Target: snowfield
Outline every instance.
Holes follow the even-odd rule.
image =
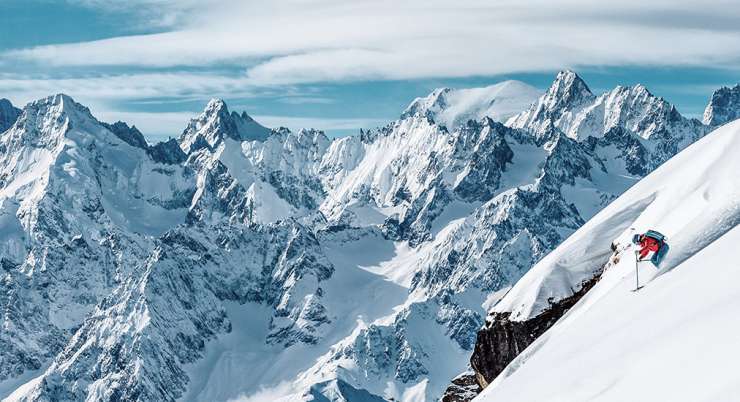
[[[508,401],[735,401],[740,393],[740,375],[732,366],[740,354],[740,326],[736,318],[740,307],[740,248],[740,157],[740,120],[723,126],[688,148],[643,179],[601,212],[528,272],[494,308],[494,312],[511,312],[513,320],[525,320],[543,311],[551,298],[558,300],[568,296],[609,259],[606,269],[600,280],[563,318],[519,355],[476,400],[483,402]],[[658,270],[649,262],[639,262],[641,289],[635,293],[635,255],[629,240],[633,233],[655,228],[666,235],[670,250]],[[609,247],[613,241],[618,249],[613,256]]]

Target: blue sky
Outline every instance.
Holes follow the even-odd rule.
[[[714,0],[693,3],[655,0],[648,5],[636,0],[626,0],[617,4],[597,4],[584,0],[532,0],[523,5],[513,0],[410,1],[358,0],[209,1],[135,0],[124,2],[102,0],[0,0],[0,95],[20,104],[57,92],[64,92],[90,107],[95,115],[104,120],[122,120],[138,125],[151,139],[178,135],[190,117],[198,113],[210,97],[223,97],[234,110],[245,110],[267,126],[315,127],[340,136],[395,119],[411,100],[441,86],[466,87],[489,85],[505,79],[518,79],[545,90],[558,70],[570,67],[579,73],[596,93],[620,85],[643,83],[654,93],[674,103],[686,115],[699,116],[714,88],[740,82],[740,7],[736,1]]]

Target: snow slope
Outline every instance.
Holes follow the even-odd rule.
[[[476,400],[488,402],[513,400],[522,401],[651,401],[655,400],[692,401],[736,400],[740,378],[729,363],[740,355],[739,328],[735,318],[740,304],[740,273],[737,269],[740,214],[740,159],[740,120],[716,130],[672,159],[634,186],[596,216],[527,273],[495,308],[495,312],[511,312],[513,319],[524,320],[542,311],[551,299],[558,300],[568,296],[602,264],[607,266],[599,282],[556,324],[518,356]],[[635,258],[629,242],[633,230],[640,232],[652,228],[664,233],[671,248],[658,270],[648,262],[640,263],[640,280],[645,287],[635,293]],[[613,256],[609,247],[612,241],[618,246]]]

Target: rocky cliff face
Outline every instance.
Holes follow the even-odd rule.
[[[20,115],[21,114],[21,110],[13,106],[9,100],[2,98],[4,99],[0,99],[0,133],[1,133],[10,128]]]
[[[487,317],[485,326],[478,331],[475,349],[470,361],[477,384],[481,390],[488,386],[506,367],[509,363],[534,341],[553,325],[593,287],[599,279],[601,272],[597,272],[594,277],[583,282],[578,290],[568,297],[553,302],[546,310],[532,318],[522,321],[514,321],[509,319],[510,313],[492,313]]]
[[[703,119],[703,123],[710,126],[718,126],[727,123],[740,117],[740,84],[733,87],[724,87],[719,89],[714,92],[704,112]]]

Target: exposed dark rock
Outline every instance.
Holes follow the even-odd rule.
[[[0,133],[4,132],[14,124],[20,115],[22,111],[12,105],[10,101],[6,99],[0,99]]]
[[[710,101],[704,112],[703,123],[712,126],[717,126],[739,118],[740,118],[740,83],[731,88],[723,87],[714,92]]]
[[[118,122],[111,124],[101,122],[101,124],[109,130],[120,139],[128,144],[138,148],[147,149],[148,145],[142,133],[134,126],[129,127],[126,123],[119,121]]]
[[[184,162],[187,158],[187,156],[180,147],[176,139],[171,139],[165,142],[160,142],[152,146],[148,147],[148,152],[155,161],[167,164],[176,164]]]
[[[481,388],[484,388],[499,375],[514,358],[551,327],[597,283],[603,270],[600,270],[590,279],[583,282],[581,288],[571,296],[558,301],[552,301],[549,308],[535,317],[525,321],[513,321],[509,319],[510,313],[497,313],[489,314],[485,327],[478,331],[476,345],[470,362],[475,374],[476,379]]]
[[[459,375],[452,380],[452,384],[446,389],[441,399],[442,402],[468,402],[475,398],[482,390],[476,379],[475,373],[469,371]]]

